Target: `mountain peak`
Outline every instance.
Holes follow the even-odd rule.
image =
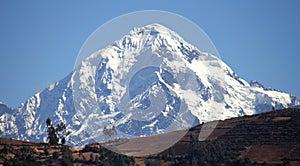
[[[103,131],[102,126],[115,126],[118,132],[118,137],[125,136],[133,137],[151,135],[167,132],[177,129],[187,128],[192,125],[197,123],[229,118],[271,110],[273,105],[277,109],[299,105],[300,99],[285,93],[276,91],[269,91],[262,88],[256,88],[262,86],[256,81],[252,81],[250,85],[236,74],[223,61],[211,54],[202,52],[168,27],[156,23],[134,28],[119,40],[108,46],[99,50],[88,57],[66,77],[43,91],[30,98],[18,108],[12,111],[3,105],[3,109],[0,108],[0,136],[41,142],[46,140],[47,128],[45,122],[47,117],[51,118],[53,123],[66,122],[66,125],[71,132],[69,144],[80,146],[93,141],[103,142],[107,138]],[[145,112],[144,117],[136,117]],[[220,73],[224,77],[219,77]]]
[[[154,50],[158,48],[165,48],[173,52],[180,52],[179,48],[186,50],[196,50],[200,51],[197,48],[192,45],[188,43],[178,34],[172,30],[167,27],[157,23],[152,23],[154,24],[149,24],[145,26],[137,27],[133,28],[128,34],[124,36],[119,40],[114,42],[113,46],[117,47],[118,48],[122,51],[127,50],[139,50],[151,47],[153,51]]]
[[[170,33],[174,34],[176,32],[174,32],[168,28],[162,25],[157,23],[152,23],[154,24],[149,24],[145,26],[141,27],[136,27],[128,33],[131,35],[148,35],[155,36],[159,34],[172,34]]]

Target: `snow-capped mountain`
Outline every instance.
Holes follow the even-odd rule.
[[[79,146],[96,141],[105,141],[106,137],[103,133],[103,126],[115,126],[120,134],[135,137],[162,133],[192,126],[196,124],[213,120],[248,115],[280,108],[300,106],[300,99],[289,94],[275,90],[265,89],[258,81],[247,82],[239,77],[221,60],[215,56],[200,50],[187,42],[175,32],[159,24],[153,24],[135,28],[119,40],[108,46],[94,53],[81,62],[70,74],[41,92],[36,94],[25,102],[18,108],[12,109],[0,103],[0,136],[40,142],[46,141],[46,120],[49,116],[55,125],[61,121],[65,122],[71,133],[68,143],[72,145]]]

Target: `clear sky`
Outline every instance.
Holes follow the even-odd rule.
[[[51,1],[30,1],[0,0],[0,100],[12,107],[16,107],[30,97],[55,82],[63,78],[72,71],[80,48],[91,33],[104,23],[120,15],[140,10],[163,10],[179,14],[189,19],[200,26],[209,36],[218,50],[222,59],[241,77],[249,81],[255,79],[262,83],[265,87],[270,87],[300,96],[300,54],[300,1],[272,0],[248,0],[244,1],[236,0],[221,1],[183,0],[179,1],[159,0],[143,1],[139,0],[117,1],[100,0],[78,1],[61,1],[57,0]]]

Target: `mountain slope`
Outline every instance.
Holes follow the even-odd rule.
[[[191,127],[199,123],[214,120],[253,114],[268,111],[273,107],[277,109],[296,106],[300,105],[300,99],[291,95],[275,90],[266,89],[257,82],[249,83],[239,77],[223,62],[216,56],[203,52],[188,43],[173,31],[159,24],[152,24],[142,27],[135,28],[122,38],[111,45],[92,54],[79,64],[71,74],[30,98],[18,108],[13,111],[4,108],[0,110],[0,130],[1,136],[33,141],[46,141],[46,120],[49,116],[55,125],[60,121],[64,121],[71,132],[68,142],[72,145],[79,146],[93,142],[106,141],[107,137],[102,133],[104,125],[110,127],[115,126],[119,134],[108,139],[113,139],[123,136],[127,138],[152,135]]]
[[[224,120],[219,123],[216,128],[206,141],[197,141],[197,138],[204,125],[199,125],[193,128],[177,143],[169,149],[155,156],[147,157],[151,161],[159,161],[165,165],[169,164],[180,165],[191,165],[192,162],[195,165],[299,165],[300,153],[300,146],[299,142],[300,138],[299,131],[300,133],[300,109],[284,109],[282,110],[277,110],[250,116],[246,116]]]
[[[300,165],[300,146],[299,142],[300,136],[300,109],[284,109],[272,111],[251,116],[246,116],[224,120],[220,122],[210,137],[205,141],[196,141],[199,134],[204,125],[198,125],[192,128],[186,133],[184,137],[173,146],[163,152],[149,156],[135,158],[127,156],[123,156],[106,150],[101,144],[92,144],[79,148],[57,145],[59,146],[51,146],[45,143],[38,143],[26,142],[10,139],[0,138],[0,164],[13,165],[22,165],[15,162],[24,163],[29,162],[30,166],[35,164],[42,165],[52,164],[59,165],[63,165],[67,162],[75,164],[96,165],[107,163],[109,165],[131,165],[135,163],[141,165],[160,163],[155,165],[192,165],[191,162],[195,165],[293,165]],[[131,145],[140,144],[146,139],[151,139],[155,140],[155,137],[162,137],[158,135],[155,136],[131,139],[124,143],[116,147],[122,149],[128,153],[126,154],[136,153],[136,147]],[[151,145],[147,147],[147,151],[159,147],[154,145],[160,143],[153,140]],[[164,136],[172,139],[173,133],[168,133]],[[55,158],[55,154],[60,157]]]

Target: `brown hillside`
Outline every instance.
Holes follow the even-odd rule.
[[[73,148],[66,146],[50,146],[44,143],[37,143],[27,142],[4,138],[0,138],[0,165],[13,163],[14,164],[27,163],[30,165],[66,165],[70,164],[79,165],[133,165],[137,163],[140,165],[148,164],[157,165],[289,165],[300,165],[300,109],[284,109],[251,116],[247,116],[220,121],[211,135],[204,141],[198,141],[198,136],[203,124],[193,128],[173,146],[167,150],[156,155],[135,158],[123,156],[107,150],[99,144],[88,145],[83,148]],[[174,132],[161,135],[149,137],[128,140],[118,144],[117,149],[129,155],[139,151],[139,148],[146,148],[150,151],[165,143],[159,139],[166,140],[175,139]],[[145,146],[144,142],[153,142]]]

